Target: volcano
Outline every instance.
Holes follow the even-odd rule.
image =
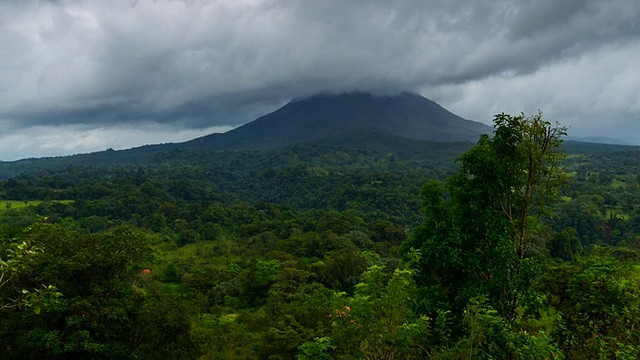
[[[186,147],[221,149],[264,149],[281,147],[297,143],[333,141],[337,140],[348,142],[350,138],[361,138],[371,134],[416,140],[447,142],[476,142],[480,133],[491,133],[492,127],[481,123],[464,119],[450,112],[434,102],[418,94],[405,92],[394,96],[379,96],[366,93],[353,93],[333,95],[323,94],[292,101],[275,111],[223,134],[213,134],[182,143]]]

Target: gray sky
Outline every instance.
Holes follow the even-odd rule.
[[[322,92],[365,91],[388,93],[405,90],[418,92],[463,117],[489,124],[494,114],[502,112],[531,114],[541,109],[548,120],[558,120],[569,127],[573,136],[607,136],[640,145],[640,0],[465,0],[453,1],[431,0],[384,1],[362,0],[85,0],[2,0],[0,8],[0,160],[68,154],[185,140],[213,132],[226,131],[275,109],[294,98]]]

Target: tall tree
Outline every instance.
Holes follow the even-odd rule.
[[[564,156],[560,149],[561,137],[567,132],[564,127],[543,120],[541,113],[528,117],[523,114],[515,116],[502,113],[494,117],[494,136],[482,135],[476,145],[458,159],[460,170],[444,184],[434,182],[426,183],[422,190],[423,208],[426,215],[425,221],[404,244],[405,252],[412,248],[421,251],[417,263],[418,279],[433,295],[424,300],[423,306],[430,310],[461,310],[473,296],[488,295],[491,304],[505,319],[514,319],[517,308],[526,302],[535,264],[531,257],[531,251],[534,246],[540,217],[548,214],[549,207],[566,179],[559,165]]]

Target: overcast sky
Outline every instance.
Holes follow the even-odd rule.
[[[385,94],[404,90],[418,92],[462,117],[490,124],[493,114],[501,112],[534,114],[540,108],[548,120],[558,120],[570,127],[570,136],[607,136],[640,145],[640,0],[457,0],[374,1],[370,0],[119,0],[56,1],[1,0],[0,13],[0,160],[90,152],[107,148],[122,149],[150,143],[181,141],[213,132],[223,132],[273,110],[293,99],[321,92],[368,91]]]

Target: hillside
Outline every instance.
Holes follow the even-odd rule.
[[[150,160],[156,154],[177,149],[230,150],[256,150],[281,148],[295,144],[318,143],[341,147],[405,153],[425,148],[430,149],[435,147],[452,148],[442,143],[461,142],[470,143],[475,142],[481,133],[489,133],[492,127],[479,123],[466,120],[448,111],[436,103],[416,94],[404,93],[394,96],[375,96],[365,93],[352,93],[337,95],[320,95],[293,101],[279,109],[242,126],[223,134],[212,134],[186,142],[149,145],[117,151],[111,149],[93,153],[38,159],[29,159],[0,163],[0,178],[7,178],[26,172],[75,166],[140,164]],[[453,156],[461,152],[454,150]]]
[[[227,151],[257,151],[282,149],[286,152],[299,150],[305,146],[319,146],[340,149],[356,149],[393,154],[408,158],[411,162],[424,164],[440,160],[451,161],[471,146],[481,133],[491,133],[491,126],[463,119],[420,95],[405,93],[395,96],[375,96],[363,93],[353,93],[338,95],[321,95],[293,101],[279,109],[242,126],[223,134],[213,134],[182,143],[172,143],[152,145],[117,151],[111,149],[93,153],[57,157],[24,159],[12,162],[0,162],[0,180],[28,173],[72,167],[126,165],[152,163],[168,159],[164,154],[171,153],[172,162],[190,161],[188,151],[178,152],[174,150]],[[562,147],[569,153],[590,153],[635,151],[638,147],[597,144],[573,141],[566,141]],[[212,154],[210,158],[227,157],[221,154]]]
[[[330,140],[344,140],[347,144],[352,137],[360,137],[364,134],[381,134],[409,139],[445,142],[475,142],[480,134],[491,132],[491,127],[477,122],[466,120],[448,111],[436,103],[417,94],[406,92],[395,96],[376,96],[366,93],[354,93],[335,95],[318,95],[308,98],[293,101],[273,112],[226,133],[210,135],[184,143],[183,146],[217,149],[259,149],[279,147],[302,142]]]
[[[0,182],[0,257],[14,274],[0,290],[0,359],[46,358],[178,359],[233,358],[253,359],[334,358],[361,358],[359,349],[409,358],[456,358],[480,358],[485,353],[504,360],[522,352],[532,359],[560,358],[592,358],[606,348],[607,359],[623,350],[634,360],[640,356],[637,338],[640,291],[636,270],[640,265],[640,188],[638,184],[640,157],[639,148],[564,142],[568,158],[561,164],[569,182],[543,210],[553,216],[526,216],[529,246],[524,258],[514,255],[507,217],[502,202],[486,201],[486,194],[494,195],[504,179],[528,179],[527,167],[487,161],[484,152],[502,151],[503,147],[415,140],[377,132],[350,138],[355,147],[347,148],[341,140],[311,142],[264,150],[175,149],[148,154],[142,163],[105,166],[78,166],[28,173]],[[516,197],[525,186],[506,187],[504,194]],[[125,156],[127,152],[108,151],[90,156]],[[510,279],[510,269],[522,267],[522,278]],[[504,291],[533,303],[513,303]],[[472,343],[477,334],[488,341]],[[364,148],[377,143],[387,148]]]

